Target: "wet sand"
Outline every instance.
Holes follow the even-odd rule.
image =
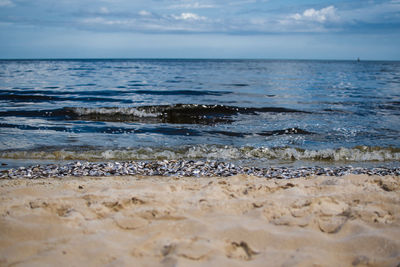
[[[0,180],[0,266],[244,266],[398,266],[400,262],[400,177],[382,176],[350,175],[342,177],[316,177],[281,180],[240,175],[226,178],[125,177],[101,177]]]

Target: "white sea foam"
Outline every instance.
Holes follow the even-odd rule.
[[[311,150],[287,147],[285,148],[266,148],[242,147],[211,145],[199,145],[195,146],[187,146],[175,148],[151,148],[129,149],[81,150],[73,150],[35,151],[6,151],[0,152],[0,158],[17,159],[70,160],[150,160],[167,159],[171,160],[176,159],[196,159],[201,158],[205,159],[226,160],[255,159],[286,160],[298,160],[344,162],[400,161],[400,150],[391,148],[378,148],[366,147],[344,148],[333,149]]]
[[[70,109],[76,114],[80,116],[91,115],[123,115],[139,117],[156,117],[160,115],[160,113],[147,112],[143,110],[138,110],[137,108],[127,107],[115,107],[89,108],[79,107],[75,107]]]

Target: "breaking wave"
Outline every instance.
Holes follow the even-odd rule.
[[[77,148],[74,150],[60,149],[62,150],[53,149],[14,151],[4,151],[0,152],[0,158],[15,159],[67,160],[87,160],[91,161],[114,160],[157,160],[166,159],[170,160],[179,159],[203,159],[226,160],[257,159],[292,161],[300,160],[317,161],[345,162],[400,161],[400,148],[386,148],[361,146],[352,148],[346,148],[313,150],[287,147],[279,148],[222,146],[218,145],[197,145],[195,146],[184,146],[177,148],[156,148],[120,149],[101,149]]]
[[[66,120],[110,121],[111,122],[142,122],[161,123],[184,124],[200,124],[229,123],[233,121],[233,116],[240,114],[256,115],[260,113],[309,113],[304,111],[280,107],[261,107],[261,108],[218,105],[184,104],[177,104],[173,105],[159,105],[131,107],[98,107],[94,108],[82,107],[66,107],[61,109],[49,110],[15,111],[0,112],[0,116],[15,116],[60,118]]]

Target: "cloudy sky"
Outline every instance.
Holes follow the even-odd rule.
[[[161,58],[269,58],[298,59],[367,59],[400,60],[400,0],[237,0],[226,1],[222,0],[0,0],[0,58]]]

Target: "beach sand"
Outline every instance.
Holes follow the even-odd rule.
[[[36,179],[0,180],[0,266],[248,266],[400,266],[400,178],[359,175],[340,177],[315,177],[286,180],[268,179],[241,175],[227,178],[123,177]]]

